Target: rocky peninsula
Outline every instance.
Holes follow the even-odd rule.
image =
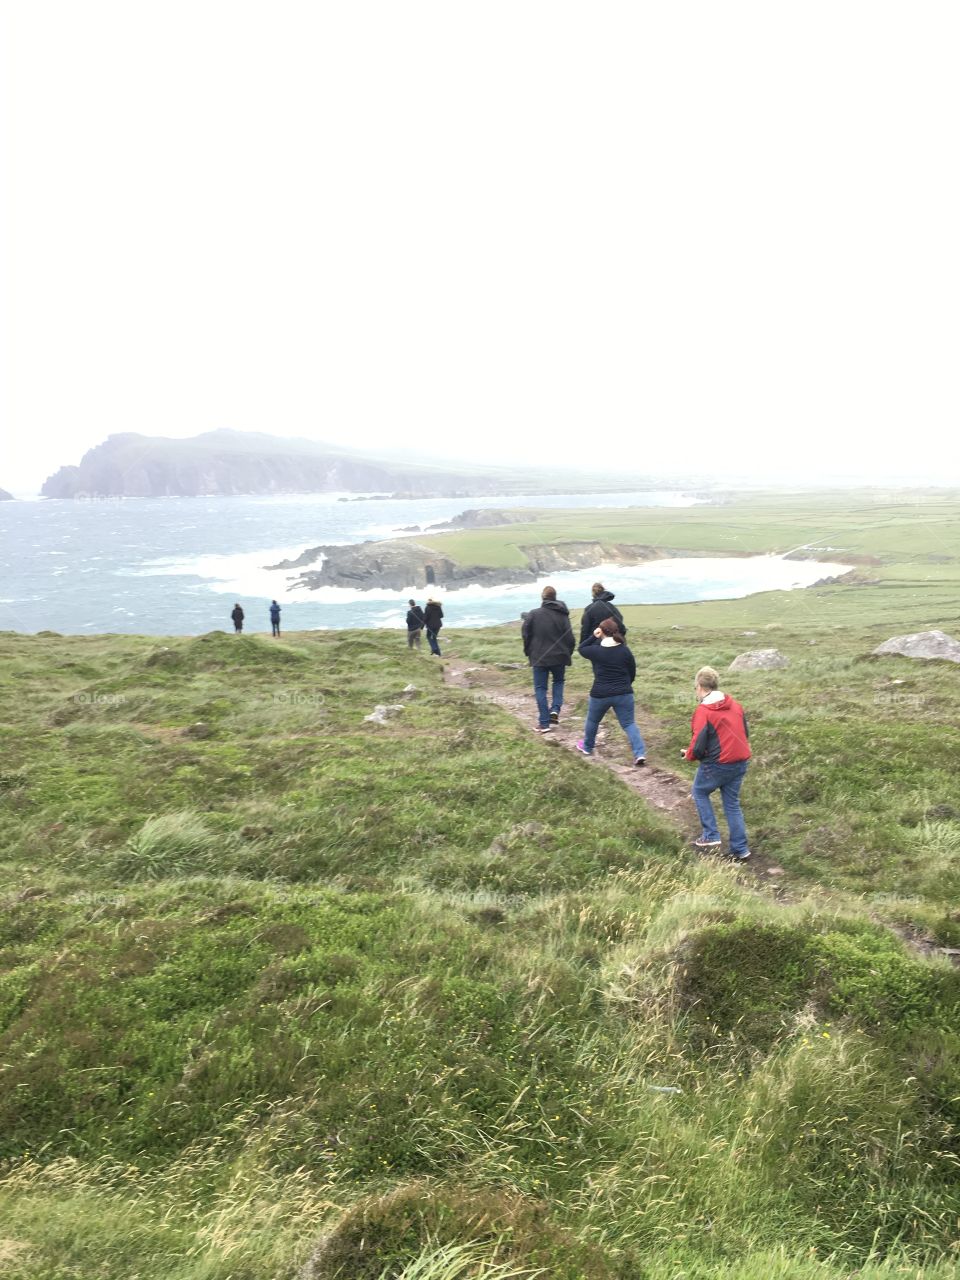
[[[382,541],[369,541],[352,545],[325,545],[308,549],[298,557],[265,567],[274,570],[306,569],[291,585],[317,589],[325,587],[346,587],[361,590],[379,588],[399,591],[435,587],[453,590],[471,585],[495,586],[536,581],[545,574],[591,567],[608,563],[631,565],[664,557],[667,553],[651,546],[576,540],[519,547],[527,562],[524,566],[494,567],[458,562],[413,537]]]

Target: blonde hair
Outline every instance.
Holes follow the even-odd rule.
[[[698,670],[695,680],[697,685],[701,688],[709,691],[713,691],[719,689],[719,674],[715,669],[709,666],[704,666]]]

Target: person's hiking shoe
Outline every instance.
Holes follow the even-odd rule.
[[[715,851],[722,847],[722,840],[712,841],[705,840],[702,837],[691,842],[693,847],[701,851]]]
[[[732,860],[742,862],[747,860],[752,856],[750,850],[738,851],[740,852],[732,851],[731,850],[729,855]]]
[[[645,767],[646,763],[646,756],[637,756],[634,761],[635,767],[640,768]]]
[[[551,724],[555,725],[559,723],[559,711],[550,711],[550,718]]]
[[[583,740],[578,740],[575,745],[578,752],[588,757],[592,756],[593,752],[585,748]]]
[[[545,734],[551,731],[553,727],[552,723],[545,726],[535,725],[535,731],[541,734]]]

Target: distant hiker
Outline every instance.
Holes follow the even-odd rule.
[[[589,638],[604,619],[612,618],[616,621],[621,636],[626,637],[627,629],[619,609],[611,603],[615,598],[614,593],[607,591],[601,582],[592,585],[592,602],[584,609],[581,619],[581,644]]]
[[[751,755],[748,726],[743,707],[734,699],[719,690],[719,675],[712,667],[702,667],[695,678],[695,694],[699,704],[693,714],[691,724],[692,736],[690,745],[682,753],[683,759],[700,762],[691,790],[702,826],[702,835],[693,845],[700,850],[717,850],[722,842],[710,796],[713,791],[719,790],[729,830],[731,857],[743,861],[751,857],[739,795]]]
[[[548,733],[559,720],[559,714],[562,708],[566,669],[571,663],[575,640],[567,605],[557,600],[555,587],[545,586],[541,594],[541,606],[525,614],[522,627],[523,649],[532,669],[534,690],[537,702],[539,720],[537,732]],[[552,677],[552,698],[548,703],[548,682]]]
[[[430,597],[424,611],[424,618],[426,633],[432,656],[442,656],[438,642],[438,634],[442,626],[443,610],[439,602]]]
[[[425,617],[423,611],[413,598],[408,601],[409,608],[406,617],[408,648],[420,650],[422,632],[425,626]]]
[[[235,633],[240,634],[243,629],[244,611],[238,602],[236,603],[231,613],[231,617],[234,624]]]
[[[583,739],[576,743],[577,750],[587,756],[592,755],[600,722],[608,710],[612,708],[630,743],[634,756],[634,763],[638,768],[645,765],[645,744],[635,721],[635,704],[632,686],[636,676],[636,663],[615,618],[609,617],[601,621],[597,628],[579,647],[578,652],[593,664],[594,680],[590,693]]]
[[[281,607],[276,600],[273,600],[269,608],[269,612],[272,630],[273,637],[281,637],[280,625]]]

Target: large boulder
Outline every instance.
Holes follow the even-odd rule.
[[[728,670],[734,672],[754,670],[767,670],[784,668],[790,664],[788,658],[775,648],[769,648],[745,652],[737,656],[730,665]]]
[[[931,630],[892,638],[873,649],[873,655],[899,655],[911,658],[928,660],[937,659],[960,663],[960,642],[939,630]]]

